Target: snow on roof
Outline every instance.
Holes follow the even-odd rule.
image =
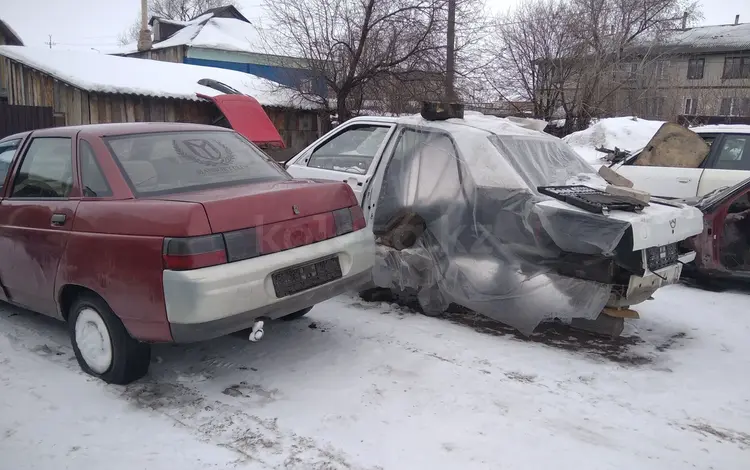
[[[9,58],[83,90],[104,93],[130,94],[192,100],[199,100],[198,94],[210,96],[221,95],[220,91],[198,84],[200,79],[212,79],[225,84],[244,94],[254,97],[261,105],[302,109],[314,109],[315,105],[295,95],[291,90],[281,89],[271,81],[246,73],[218,68],[107,55],[91,51],[74,51],[16,46],[0,46],[0,55]]]
[[[713,133],[750,134],[750,125],[734,124],[719,124],[715,125],[707,125],[691,128],[689,129],[694,132],[699,133]]]
[[[654,121],[630,117],[604,118],[591,125],[588,129],[572,133],[562,139],[567,143],[588,162],[594,164],[601,164],[601,159],[606,154],[594,150],[602,146],[611,150],[616,147],[621,150],[636,151],[646,146],[653,136],[664,123],[663,121]]]
[[[739,24],[704,26],[672,31],[663,41],[663,47],[671,49],[675,52],[705,52],[750,49],[750,23],[743,23]]]
[[[171,24],[181,24],[185,26],[165,40],[153,44],[151,48],[155,50],[179,46],[197,47],[236,52],[261,53],[266,53],[265,43],[259,29],[251,23],[232,18],[215,18],[212,13],[207,13],[193,20],[185,22],[167,21]],[[115,54],[131,54],[137,52],[137,43],[131,43],[120,48],[110,50],[106,53]]]

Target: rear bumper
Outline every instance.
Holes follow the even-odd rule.
[[[654,272],[648,271],[642,276],[634,275],[630,277],[628,286],[623,295],[614,291],[607,306],[618,308],[635,305],[648,299],[658,289],[665,286],[677,283],[681,277],[683,266],[688,263],[692,262],[695,258],[695,252],[690,252],[680,256],[678,263],[659,269]]]
[[[250,327],[255,320],[260,317],[275,319],[314,305],[350,290],[356,289],[370,281],[374,255],[374,240],[371,231],[365,229],[318,243],[253,259],[188,271],[165,271],[163,280],[167,314],[173,341],[183,343],[205,340],[221,336]],[[277,298],[270,275],[281,269],[325,257],[331,255],[338,256],[342,273],[342,278],[284,298]]]

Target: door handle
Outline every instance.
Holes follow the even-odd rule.
[[[680,183],[688,183],[692,181],[692,179],[691,178],[683,177],[678,177],[677,180]]]
[[[65,224],[66,220],[66,215],[64,214],[59,214],[57,213],[52,215],[51,220],[51,224],[54,226],[61,226]]]

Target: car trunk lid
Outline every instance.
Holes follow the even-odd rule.
[[[238,185],[206,190],[157,196],[162,200],[190,202],[203,204],[213,233],[221,233],[295,220],[305,219],[355,205],[356,201],[349,187],[342,183],[319,183],[303,180],[290,180]]]
[[[257,100],[249,96],[240,94],[226,94],[217,96],[197,95],[200,97],[211,101],[217,106],[234,130],[252,142],[260,147],[274,147],[283,149],[285,146],[282,138],[274,125]]]
[[[621,222],[629,223],[633,232],[633,250],[637,250],[679,242],[702,232],[703,228],[703,215],[698,209],[685,205],[674,206],[662,204],[653,201],[640,212],[613,211],[606,215],[596,215],[558,200],[551,199],[537,203],[540,208],[552,210],[562,210],[586,214],[590,217],[599,217],[612,219],[614,223]]]

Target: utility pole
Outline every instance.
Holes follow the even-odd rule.
[[[454,86],[455,72],[455,18],[456,0],[448,0],[448,13],[447,36],[446,76],[445,77],[445,91],[446,99],[451,102],[455,102],[457,99]]]
[[[49,46],[50,49],[52,49],[53,45],[55,45],[58,43],[54,43],[52,40],[52,34],[48,35],[48,42],[45,42],[45,44]]]

